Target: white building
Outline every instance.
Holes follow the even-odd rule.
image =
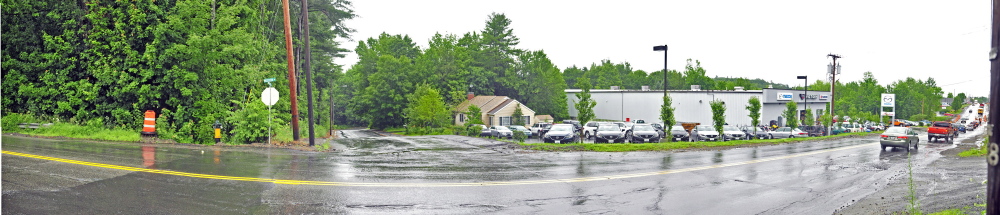
[[[723,101],[726,107],[726,122],[731,125],[750,125],[749,112],[746,107],[750,98],[754,96],[758,97],[762,103],[760,124],[766,124],[775,119],[783,126],[785,119],[780,115],[786,108],[786,103],[793,101],[797,103],[800,116],[804,115],[807,105],[809,110],[813,110],[814,117],[818,117],[815,110],[825,110],[831,98],[830,92],[824,91],[811,91],[774,89],[752,90],[738,90],[732,91],[708,90],[673,90],[667,91],[672,99],[672,104],[675,109],[674,113],[676,122],[695,122],[703,124],[712,124],[712,113],[709,102],[715,99]],[[594,110],[596,119],[620,121],[642,119],[648,122],[662,122],[659,118],[663,94],[663,90],[635,90],[595,89],[590,91],[592,99],[597,102]],[[566,89],[570,117],[579,116],[574,104],[578,101],[576,95],[581,89]]]

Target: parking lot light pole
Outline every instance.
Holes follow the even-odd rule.
[[[664,96],[667,96],[667,88],[668,84],[667,73],[667,56],[668,46],[666,45],[662,45],[660,46],[654,46],[653,49],[655,51],[663,51],[664,53],[664,63],[663,80],[663,84]]]
[[[808,93],[807,95],[808,87],[808,81],[807,76],[797,76],[797,79],[804,79],[804,83],[803,88],[804,92],[803,96],[803,100],[805,111],[810,112],[811,112],[808,107]]]

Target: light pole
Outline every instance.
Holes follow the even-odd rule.
[[[667,45],[664,45],[660,46],[654,46],[653,49],[655,51],[663,51],[664,53],[664,64],[663,79],[663,83],[664,97],[668,96],[667,95],[667,88],[668,84],[667,73],[667,55],[668,47]]]
[[[797,76],[797,79],[804,79],[803,91],[804,91],[803,97],[803,101],[805,109],[805,111],[810,112],[812,111],[808,108],[808,93],[807,95],[808,87],[808,81],[807,76]]]

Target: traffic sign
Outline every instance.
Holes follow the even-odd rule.
[[[265,83],[270,83],[276,81],[276,79],[274,78],[267,78],[263,80]]]
[[[263,91],[261,95],[261,99],[264,104],[268,106],[272,106],[273,105],[277,102],[279,98],[279,94],[277,90],[276,89],[272,87],[268,87]]]

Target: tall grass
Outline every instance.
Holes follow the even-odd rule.
[[[24,128],[17,127],[21,123],[46,123],[33,116],[27,114],[11,113],[7,113],[0,119],[2,126],[4,132],[12,132],[30,135],[48,137],[64,137],[86,139],[114,141],[119,141],[136,142],[141,140],[140,132],[141,128],[125,129],[127,128],[109,128],[104,125],[102,120],[98,119],[88,121],[85,125],[81,125],[64,122],[54,122],[52,126],[46,127],[40,127],[36,129]]]

